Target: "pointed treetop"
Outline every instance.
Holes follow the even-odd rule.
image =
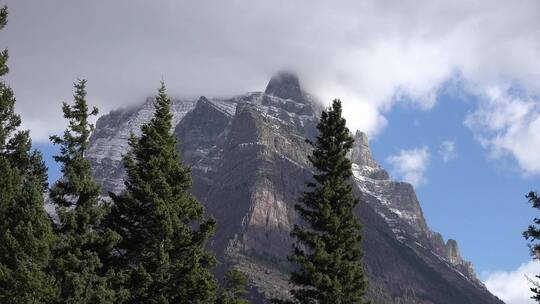
[[[213,303],[217,283],[210,270],[216,262],[213,254],[204,248],[212,235],[216,225],[214,220],[206,218],[203,205],[188,191],[192,182],[189,168],[183,165],[176,147],[176,138],[171,129],[172,115],[170,111],[171,103],[163,82],[154,101],[155,112],[151,121],[141,127],[141,136],[132,135],[129,142],[132,150],[123,157],[126,171],[125,190],[118,195],[110,193],[113,202],[109,225],[111,229],[119,233],[121,237],[117,252],[110,257],[118,271],[127,276],[132,283],[128,287],[130,299],[129,303]]]
[[[151,121],[152,126],[161,134],[168,134],[172,126],[171,101],[169,97],[166,92],[166,87],[164,81],[161,81],[159,91],[158,89],[158,94],[155,98],[154,102],[155,110],[155,115]]]
[[[86,99],[86,80],[80,79],[74,83],[75,92],[73,96],[74,100],[74,104],[70,105],[64,101],[62,108],[64,116],[69,121],[69,127],[63,135],[62,137],[56,135],[50,136],[50,139],[53,143],[61,146],[61,156],[54,156],[55,160],[61,162],[65,162],[65,156],[69,154],[80,154],[81,157],[84,157],[89,144],[89,140],[91,133],[94,129],[94,125],[90,121],[91,116],[95,116],[98,114],[98,110],[95,106],[90,112]]]

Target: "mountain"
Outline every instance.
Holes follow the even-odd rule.
[[[282,72],[271,78],[264,92],[254,92],[229,98],[211,98],[201,97],[197,100],[174,99],[173,104],[175,131],[183,161],[191,167],[194,181],[192,192],[205,206],[207,210],[218,222],[218,228],[211,245],[221,263],[216,272],[219,276],[224,269],[233,265],[246,274],[249,280],[251,293],[255,303],[266,303],[269,298],[287,297],[289,264],[286,257],[290,253],[292,241],[289,232],[298,219],[294,209],[294,204],[313,174],[307,158],[311,148],[304,140],[316,136],[316,124],[323,107],[301,88],[299,79],[293,74]],[[361,203],[357,209],[357,215],[363,226],[364,265],[370,282],[369,293],[374,303],[404,303],[463,304],[504,303],[491,294],[477,278],[470,262],[462,259],[456,240],[444,241],[443,237],[428,227],[413,187],[408,183],[393,181],[372,156],[366,135],[358,131],[355,135],[355,144],[350,154],[353,165],[354,178],[351,182]],[[104,193],[122,191],[124,173],[121,163],[121,155],[127,151],[127,139],[131,131],[137,133],[141,124],[149,120],[152,114],[152,99],[148,99],[142,106],[114,111],[98,119],[88,155],[93,165],[95,177],[103,186]]]

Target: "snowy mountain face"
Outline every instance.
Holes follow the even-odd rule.
[[[122,156],[129,150],[128,141],[131,134],[140,135],[140,129],[142,125],[150,120],[153,115],[153,98],[148,98],[144,104],[140,107],[116,110],[99,118],[96,124],[96,128],[90,139],[91,143],[87,155],[93,166],[94,176],[103,186],[104,193],[120,191],[123,187],[123,179],[124,173],[122,163]],[[186,114],[194,108],[195,104],[195,100],[184,100],[174,99],[172,109],[174,125],[178,124]]]
[[[264,92],[255,92],[229,98],[200,98],[196,100],[175,99],[173,103],[174,129],[183,161],[192,168],[193,182],[192,191],[219,224],[211,246],[221,263],[216,272],[219,276],[226,267],[235,266],[248,276],[254,303],[266,303],[270,298],[288,296],[288,272],[291,266],[287,261],[293,241],[288,234],[298,219],[293,207],[312,174],[308,158],[310,147],[304,140],[316,136],[316,126],[322,107],[309,95],[302,90],[298,78],[289,73],[280,73],[271,79]],[[354,178],[351,182],[361,203],[357,209],[358,218],[363,225],[364,264],[370,283],[369,292],[374,303],[503,303],[487,291],[476,277],[472,265],[461,257],[456,240],[444,241],[441,235],[429,229],[413,188],[410,184],[392,181],[387,173],[372,157],[366,134],[356,132],[355,144],[350,154],[353,165]],[[141,125],[152,117],[152,99],[148,99],[141,107],[114,111],[100,118],[92,137],[89,158],[93,165],[95,177],[102,185],[104,193],[122,191],[124,173],[121,162],[122,155],[128,151],[127,140],[132,132],[137,136]]]

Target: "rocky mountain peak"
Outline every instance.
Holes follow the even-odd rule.
[[[379,167],[378,163],[373,159],[369,145],[368,138],[366,134],[360,131],[356,131],[354,138],[354,144],[351,150],[350,160],[360,166]]]
[[[367,135],[363,132],[359,130],[357,130],[354,136],[355,142],[359,145],[369,147],[369,141]]]
[[[202,104],[211,104],[211,102],[204,96],[200,96],[198,100],[197,99],[197,104],[201,103]]]
[[[298,76],[293,73],[286,71],[281,71],[272,77],[269,82],[265,90],[265,94],[271,95],[285,99],[291,99],[296,101],[305,103],[307,100],[305,94],[301,88]]]
[[[452,262],[456,264],[462,261],[462,257],[461,257],[457,241],[453,239],[449,239],[446,244],[446,247],[447,255],[451,262]]]
[[[354,143],[349,155],[350,160],[355,164],[355,170],[358,174],[372,178],[372,179],[385,180],[389,179],[389,175],[378,163],[373,157],[369,146],[369,142],[368,138],[366,134],[360,131],[356,131],[354,137]]]
[[[219,223],[214,239],[209,245],[221,262],[217,273],[232,265],[247,275],[253,303],[262,304],[275,297],[287,297],[289,271],[291,266],[287,259],[292,245],[290,230],[299,220],[294,206],[305,189],[305,182],[313,179],[308,157],[311,150],[304,138],[314,138],[317,134],[316,126],[322,107],[315,99],[302,90],[297,75],[281,71],[269,81],[265,92],[253,92],[227,98],[173,99],[172,108],[174,129],[183,162],[192,169],[193,186],[190,191],[202,202],[206,209]],[[407,183],[392,181],[386,172],[373,157],[367,135],[356,131],[354,145],[350,153],[354,177],[350,184],[361,202],[355,212],[363,226],[364,265],[370,282],[370,296],[375,304],[397,303],[448,304],[468,303],[483,304],[503,304],[494,298],[476,278],[471,264],[461,258],[456,240],[445,241],[441,235],[429,230],[413,187]],[[100,118],[91,140],[88,158],[92,163],[95,179],[100,182],[105,193],[122,191],[125,174],[121,157],[129,150],[128,139],[132,132],[140,132],[141,125],[150,120],[153,114],[152,98],[138,108],[115,111]]]

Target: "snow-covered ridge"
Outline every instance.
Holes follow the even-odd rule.
[[[397,239],[405,243],[409,241],[431,252],[452,266],[455,271],[462,275],[464,273],[468,280],[481,285],[475,274],[472,264],[461,257],[456,241],[450,240],[445,243],[441,235],[431,230],[427,224],[413,187],[408,183],[392,181],[382,167],[372,158],[367,138],[362,132],[355,134],[355,144],[350,155],[353,162],[352,169],[355,183],[362,194],[363,200],[371,205],[379,215],[385,219]]]
[[[412,241],[440,256],[454,266],[465,266],[470,265],[460,257],[457,247],[447,246],[440,235],[430,230],[424,218],[414,190],[411,185],[390,180],[388,174],[372,157],[367,137],[360,132],[355,135],[355,144],[350,155],[353,165],[354,182],[362,196],[362,200],[368,203],[388,224],[398,240],[403,242]],[[204,102],[232,121],[243,104],[247,104],[265,118],[280,124],[267,124],[271,127],[283,126],[288,130],[295,130],[290,138],[298,134],[310,136],[307,126],[313,126],[318,118],[320,106],[307,95],[303,95],[302,102],[262,92],[252,92],[227,98],[173,99],[172,107],[173,119],[173,129],[195,108],[198,102]],[[135,108],[113,111],[98,120],[88,153],[94,169],[95,178],[103,185],[104,192],[122,190],[124,173],[121,162],[122,156],[129,150],[128,139],[131,134],[139,135],[141,126],[150,120],[153,114],[153,98],[148,98],[145,103]],[[194,149],[193,154],[198,160],[192,164],[194,168],[205,173],[215,171],[215,164],[220,162],[219,147],[210,145],[202,149]],[[263,144],[251,140],[238,143],[237,148],[244,151]],[[280,156],[293,166],[302,167],[303,165],[284,155]],[[455,270],[464,273],[466,268],[461,267]],[[468,277],[474,276],[474,272],[469,270]],[[452,247],[456,250],[448,250]]]
[[[142,125],[150,120],[153,115],[154,108],[153,104],[154,98],[149,97],[141,106],[116,110],[100,117],[96,124],[96,129],[93,134],[88,152],[88,157],[92,163],[97,181],[101,183],[105,191],[120,191],[123,187],[123,178],[122,157],[129,150],[128,140],[131,134],[140,135],[140,129]],[[214,98],[184,99],[172,98],[173,130],[186,115],[195,108],[197,102],[208,102],[212,107],[231,118],[235,115],[237,105],[243,103],[254,105],[258,110],[269,118],[278,120],[285,124],[291,124],[302,130],[308,120],[312,121],[316,119],[311,110],[312,104],[299,103],[291,99],[285,99],[260,92],[252,92],[227,98],[219,97]]]

